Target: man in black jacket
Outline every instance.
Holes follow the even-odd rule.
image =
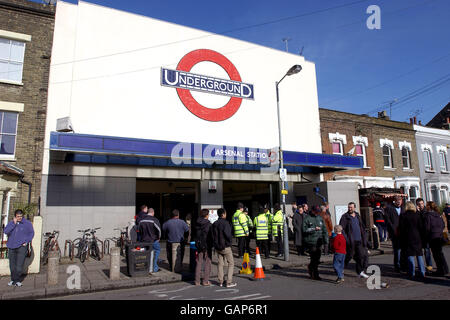
[[[136,234],[136,241],[142,241],[141,236],[139,232],[139,223],[148,213],[148,206],[146,205],[141,205],[140,210],[140,212],[135,216],[135,220],[136,230],[135,228]]]
[[[238,284],[232,282],[234,265],[234,260],[231,245],[232,247],[232,230],[231,225],[226,219],[226,210],[222,209],[218,209],[218,213],[219,219],[213,224],[212,229],[213,240],[214,246],[218,255],[218,278],[219,286],[223,287],[224,277],[224,262],[226,261],[228,265],[228,269],[226,285],[227,288],[234,287]]]
[[[346,247],[347,253],[345,259],[345,266],[347,266],[352,257],[356,263],[356,273],[363,278],[369,278],[365,271],[368,266],[368,258],[367,239],[364,226],[360,215],[355,210],[356,205],[352,201],[348,205],[348,210],[341,218],[339,223],[343,229],[343,233],[346,239]]]
[[[401,269],[406,270],[406,257],[402,257],[401,254],[400,243],[398,235],[398,231],[399,219],[400,215],[404,213],[404,207],[402,206],[403,200],[401,196],[396,196],[393,205],[388,206],[386,212],[386,225],[388,232],[389,236],[392,241],[392,245],[394,253],[394,266],[396,271],[400,272]]]
[[[436,263],[436,271],[431,275],[438,276],[446,276],[449,272],[448,264],[447,264],[445,256],[442,250],[442,246],[444,242],[443,233],[445,226],[444,220],[438,212],[431,210],[426,217],[425,224],[425,229],[427,240],[429,241],[431,250],[433,254],[433,257]]]
[[[432,271],[433,267],[431,254],[430,247],[429,243],[427,239],[424,240],[423,248],[425,259],[426,269],[430,272]],[[417,212],[420,216],[422,220],[423,225],[425,225],[426,219],[426,217],[428,213],[425,206],[424,200],[421,198],[417,198],[416,201]]]
[[[196,243],[197,253],[195,277],[195,285],[200,285],[201,273],[202,265],[204,265],[203,286],[210,286],[209,278],[211,269],[212,249],[212,241],[211,222],[207,219],[209,219],[209,209],[202,209],[199,217],[196,224]]]
[[[160,246],[159,241],[161,237],[161,228],[160,223],[158,219],[154,217],[154,212],[153,208],[148,209],[148,214],[141,216],[138,227],[141,242],[147,242],[152,243],[152,248],[154,251],[154,255],[153,272],[158,272],[159,270],[157,263],[159,256],[160,250]]]

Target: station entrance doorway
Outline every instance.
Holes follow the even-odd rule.
[[[227,212],[227,220],[231,220],[232,215],[234,214],[237,208],[237,203],[242,202],[249,210],[249,214],[252,219],[260,213],[260,205],[267,203],[271,208],[277,200],[274,196],[278,189],[278,183],[264,182],[252,182],[230,181],[223,181],[223,197],[224,207]]]
[[[195,221],[197,217],[199,208],[199,181],[175,180],[138,179],[136,181],[136,213],[138,213],[141,205],[145,205],[155,210],[155,217],[159,219],[161,225],[171,217],[171,213],[174,209],[178,209],[180,212],[180,219],[185,220],[187,215],[191,213],[192,221]]]

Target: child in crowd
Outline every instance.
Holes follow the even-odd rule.
[[[338,277],[335,283],[340,283],[344,281],[344,275],[343,273],[344,269],[344,265],[346,253],[346,240],[342,233],[343,229],[341,225],[336,225],[334,228],[336,235],[333,239],[333,246],[334,252],[333,267],[336,272]]]

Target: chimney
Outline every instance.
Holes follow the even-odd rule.
[[[413,119],[414,119],[414,124],[417,125],[417,119],[415,115]]]
[[[410,124],[413,124],[413,118],[408,119],[410,120]]]
[[[389,116],[388,118],[387,113],[386,111],[380,111],[382,112],[378,112],[378,118],[382,119],[389,120]]]
[[[421,120],[419,120],[419,125],[422,126]]]

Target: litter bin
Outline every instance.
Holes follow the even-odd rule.
[[[128,275],[132,277],[139,276],[145,276],[149,274],[150,268],[150,260],[152,249],[152,243],[148,242],[133,242],[126,245],[126,253],[127,271]]]
[[[190,271],[191,273],[195,273],[196,265],[197,247],[196,249],[195,242],[190,242],[190,260],[189,265]]]

